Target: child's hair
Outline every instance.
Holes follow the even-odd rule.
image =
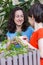
[[[42,22],[43,24],[43,4],[39,3],[34,3],[36,4],[33,4],[29,10],[28,15],[28,16],[32,17],[32,14],[33,16],[35,19],[35,20],[37,23]]]
[[[22,31],[25,31],[29,25],[27,16],[25,11],[23,11],[25,10],[20,7],[15,7],[11,12],[9,17],[8,24],[8,31],[12,33],[16,31],[16,25],[14,21],[15,16],[15,12],[19,10],[22,10],[24,17],[24,21],[22,25]]]
[[[27,16],[32,17],[33,13],[31,7],[29,10],[28,8]]]

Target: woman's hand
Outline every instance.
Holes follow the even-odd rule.
[[[24,39],[22,40],[29,42],[28,38],[26,37],[28,36],[20,36],[20,39]]]
[[[24,46],[26,46],[27,44],[28,48],[29,48],[37,50],[37,49],[30,44],[28,38],[25,36],[21,36],[20,38],[23,43]]]

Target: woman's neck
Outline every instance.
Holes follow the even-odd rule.
[[[41,23],[35,23],[35,31],[41,28],[43,28],[43,24]]]
[[[21,32],[22,31],[21,26],[16,26],[16,32]]]

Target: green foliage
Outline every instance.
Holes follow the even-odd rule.
[[[18,45],[17,43],[16,45],[11,43],[6,49],[6,44],[8,41],[9,40],[5,40],[1,43],[3,44],[0,44],[0,53],[4,52],[2,53],[4,53],[3,56],[4,57],[15,56],[13,55],[23,54],[28,52],[28,46],[24,46],[20,44],[20,46],[15,46]]]
[[[19,33],[18,31],[16,36],[22,36],[20,32]]]
[[[8,1],[10,0],[4,0],[6,1],[1,0],[0,3],[0,9],[1,7],[0,12],[0,21],[1,19],[0,25],[0,29],[3,30],[3,34],[5,34],[7,31],[7,23],[10,12],[11,11],[13,7],[12,0]]]
[[[34,0],[34,3],[39,2],[41,1],[38,0]]]
[[[3,40],[7,39],[6,35],[0,34],[0,41],[5,41]]]

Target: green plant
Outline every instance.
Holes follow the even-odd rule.
[[[7,23],[10,11],[11,11],[13,7],[12,0],[4,0],[6,1],[1,0],[0,3],[0,9],[1,7],[0,12],[0,22],[1,20],[0,25],[0,29],[3,30],[3,34],[5,34],[7,30]]]

